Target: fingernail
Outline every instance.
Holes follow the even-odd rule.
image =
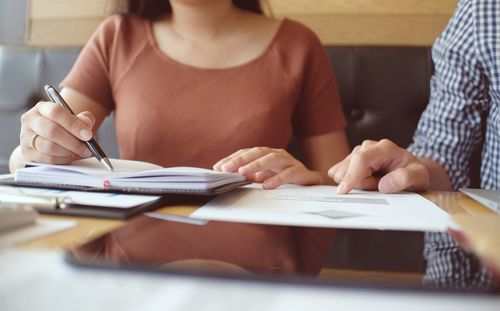
[[[92,127],[93,127],[94,123],[92,119],[86,116],[82,116],[80,117],[81,119],[87,126]]]
[[[92,154],[90,150],[89,149],[85,149],[85,150],[82,155],[84,158],[88,158],[88,157],[92,156]]]
[[[343,181],[338,185],[337,189],[337,193],[339,194],[342,194],[346,192],[346,185],[345,181]]]
[[[87,141],[91,139],[92,137],[92,133],[87,129],[83,129],[81,130],[80,131],[80,135],[82,140]]]
[[[229,162],[221,166],[221,170],[225,172],[229,172],[234,170],[235,167],[233,163]]]
[[[391,181],[389,180],[391,179],[381,179],[379,182],[378,187],[380,192],[386,193],[393,192],[393,186]]]
[[[275,188],[275,183],[272,181],[267,181],[265,182],[264,182],[262,186],[263,186],[264,189],[270,189]]]
[[[240,174],[244,174],[248,172],[248,167],[246,166],[242,166],[244,167],[240,167],[238,170],[238,171]]]

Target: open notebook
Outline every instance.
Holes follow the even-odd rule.
[[[158,194],[173,193],[216,194],[241,186],[248,183],[242,174],[217,172],[207,169],[191,167],[173,167],[165,168],[146,162],[112,159],[111,161],[115,169],[112,173],[104,168],[93,158],[74,161],[69,165],[53,165],[34,163],[29,163],[26,168],[19,169],[15,172],[13,184],[29,186],[52,187],[67,189],[114,191],[118,192]]]

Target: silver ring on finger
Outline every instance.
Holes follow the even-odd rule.
[[[30,141],[30,146],[33,150],[37,151],[35,144],[37,137],[39,137],[39,135],[35,133],[31,136]]]

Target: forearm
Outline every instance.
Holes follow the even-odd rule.
[[[322,135],[310,137],[300,141],[303,154],[305,166],[318,174],[318,184],[329,185],[336,185],[335,181],[328,176],[328,170],[335,164],[339,162],[349,154],[349,148],[345,134],[343,130],[341,130],[334,132]]]
[[[9,169],[11,173],[20,168],[24,167],[25,163],[20,146],[19,146],[15,148],[10,157],[9,162]]]
[[[445,169],[441,165],[435,161],[428,158],[420,157],[418,159],[427,169],[429,173],[429,190],[434,190],[449,191],[453,189],[449,176]]]

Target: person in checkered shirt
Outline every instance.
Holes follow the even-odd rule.
[[[387,140],[365,141],[354,149],[350,155],[330,169],[329,174],[339,185],[338,193],[347,193],[354,188],[376,189],[387,194],[400,191],[453,190],[469,185],[469,164],[472,153],[483,143],[480,177],[482,189],[500,189],[500,0],[460,0],[456,11],[446,28],[433,45],[432,55],[436,71],[431,80],[431,94],[429,103],[420,120],[411,145],[406,150]],[[461,286],[488,283],[488,278],[480,265],[458,248],[454,240],[445,234],[427,233],[425,241],[425,253],[427,260],[426,282],[438,284],[453,280]]]

